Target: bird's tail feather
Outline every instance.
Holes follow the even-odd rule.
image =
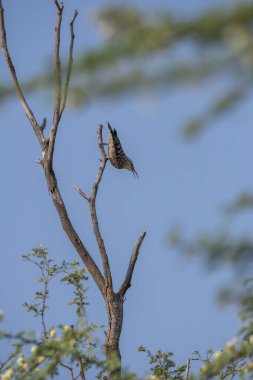
[[[113,135],[117,136],[117,132],[114,128],[113,130],[109,122],[107,122],[108,126],[108,127],[110,131]]]

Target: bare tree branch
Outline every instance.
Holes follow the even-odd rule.
[[[21,104],[26,114],[26,115],[30,122],[37,137],[42,149],[44,148],[44,143],[45,141],[42,130],[39,127],[39,125],[35,117],[26,100],[19,82],[16,73],[12,60],[9,53],[7,42],[5,25],[4,18],[4,9],[2,4],[2,0],[0,0],[0,27],[1,43],[1,47],[6,59],[7,63],[11,76]]]
[[[67,71],[66,80],[64,90],[63,101],[60,112],[60,116],[61,116],[65,108],[66,104],[69,86],[72,69],[73,61],[73,49],[74,41],[75,37],[74,30],[73,26],[76,18],[78,14],[77,10],[75,10],[74,15],[70,23],[70,27],[71,39],[69,51],[69,59]]]
[[[44,160],[44,169],[47,182],[49,190],[51,194],[53,202],[57,210],[63,228],[73,245],[76,250],[79,254],[82,260],[86,266],[93,278],[101,292],[104,298],[105,296],[105,282],[104,278],[96,264],[85,247],[76,231],[73,226],[70,220],[64,203],[59,189],[57,183],[56,177],[54,171],[50,168],[47,160]]]
[[[124,296],[126,292],[131,285],[131,281],[133,273],[138,256],[141,245],[146,235],[146,231],[139,236],[139,237],[133,249],[128,268],[124,281],[121,286],[119,290],[119,293]]]

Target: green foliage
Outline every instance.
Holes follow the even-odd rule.
[[[105,363],[94,356],[94,351],[96,344],[92,334],[97,330],[98,326],[94,324],[87,324],[86,317],[85,308],[87,304],[86,297],[87,288],[83,285],[88,279],[85,268],[80,269],[77,259],[70,263],[63,261],[59,266],[54,260],[50,258],[47,250],[41,247],[32,250],[32,252],[23,256],[24,260],[30,262],[40,270],[40,276],[36,282],[43,288],[36,292],[31,302],[24,302],[24,306],[28,312],[32,312],[34,317],[39,317],[42,331],[39,337],[34,331],[22,332],[16,334],[0,331],[0,340],[11,340],[13,349],[6,360],[0,362],[0,373],[7,372],[7,376],[2,378],[8,380],[8,374],[12,373],[16,380],[43,379],[57,375],[60,367],[64,368],[69,371],[73,378],[79,373],[84,373],[93,366],[103,367]],[[50,283],[59,275],[62,275],[62,283],[73,286],[73,292],[74,296],[68,304],[75,307],[75,312],[78,318],[76,325],[71,326],[67,325],[61,325],[57,328],[47,327],[45,315],[48,308],[49,288]]]
[[[235,340],[227,343],[225,349],[214,353],[210,359],[205,361],[204,365],[201,367],[200,372],[201,373],[200,378],[204,379],[205,377],[211,378],[216,377],[222,380],[233,377],[238,375],[242,378],[253,370],[252,362],[251,357],[253,353],[253,341],[251,344],[252,338],[248,341],[243,340],[237,344]]]
[[[64,268],[64,272],[66,275],[60,280],[67,285],[70,285],[74,287],[74,298],[67,304],[71,306],[76,306],[76,314],[79,318],[79,322],[85,322],[86,316],[85,307],[89,304],[86,300],[86,293],[89,288],[84,288],[83,283],[88,280],[88,276],[86,274],[86,268],[79,268],[79,262],[75,259],[69,266],[69,268]]]
[[[160,350],[157,351],[156,354],[152,354],[148,349],[141,345],[138,350],[138,351],[146,353],[149,363],[152,365],[151,370],[152,375],[156,377],[160,380],[172,379],[183,380],[184,378],[185,365],[183,366],[176,366],[175,362],[170,358],[174,355],[173,352],[163,352]]]
[[[80,268],[79,262],[75,260],[70,263],[63,261],[60,265],[51,259],[47,250],[41,247],[33,248],[31,253],[23,256],[24,260],[33,264],[39,269],[40,275],[36,282],[42,289],[37,290],[31,302],[25,302],[23,305],[34,317],[39,319],[41,328],[40,334],[34,331],[22,331],[16,334],[11,333],[4,331],[0,331],[0,342],[11,341],[12,349],[5,359],[1,358],[0,363],[0,372],[2,380],[9,380],[14,378],[17,380],[43,380],[60,376],[59,371],[61,368],[67,370],[71,379],[79,379],[82,373],[85,377],[85,373],[93,367],[96,367],[98,372],[96,378],[103,379],[108,369],[108,365],[114,368],[114,362],[108,363],[100,359],[98,355],[95,355],[97,344],[94,335],[99,326],[93,323],[88,325],[86,315],[86,308],[88,304],[86,296],[88,287],[85,286],[88,279],[87,273],[85,268]],[[48,327],[46,319],[46,313],[49,307],[48,304],[50,293],[50,288],[51,282],[60,276],[61,283],[72,288],[74,297],[68,303],[69,306],[74,306],[77,319],[76,323],[72,325],[60,325],[57,327]],[[124,369],[120,378],[118,376],[113,380],[137,380],[137,376]],[[1,319],[3,319],[3,314],[1,311]]]

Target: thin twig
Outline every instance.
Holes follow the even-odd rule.
[[[43,150],[44,142],[44,138],[42,130],[39,127],[39,125],[35,117],[26,100],[19,82],[16,73],[12,60],[9,53],[7,42],[5,25],[4,16],[4,9],[2,4],[2,0],[0,0],[0,27],[1,43],[1,47],[6,59],[7,64],[18,96],[21,104],[32,126],[35,133]]]
[[[11,353],[3,363],[1,360],[0,365],[0,372],[2,373],[4,368],[8,365],[8,363],[14,359],[16,359],[16,353],[15,351]]]
[[[55,50],[54,54],[55,66],[55,100],[54,107],[55,105],[54,116],[54,120],[53,124],[58,122],[60,112],[61,100],[61,71],[60,50],[60,37],[61,27],[63,8],[64,10],[63,4],[59,5],[57,1],[55,1],[55,3],[58,9],[57,16],[57,18],[55,30]]]
[[[4,339],[17,340],[23,344],[27,344],[40,345],[41,343],[41,342],[35,339],[27,338],[23,336],[19,333],[18,334],[14,334],[6,332],[1,331],[1,339]]]
[[[55,29],[55,47],[54,51],[55,73],[55,88],[54,109],[54,113],[53,122],[49,138],[49,142],[48,151],[47,157],[50,170],[52,168],[53,156],[56,136],[59,123],[61,115],[60,113],[61,105],[61,74],[60,48],[60,35],[61,29],[62,15],[64,7],[62,2],[60,6],[58,2],[59,1],[55,0],[55,4],[57,8],[57,17]]]
[[[131,285],[131,281],[133,273],[138,256],[141,245],[146,235],[146,232],[143,232],[139,237],[133,249],[128,268],[124,281],[121,286],[119,290],[119,293],[123,296],[124,296],[126,292]]]
[[[93,189],[91,197],[95,199],[96,199],[97,191],[98,191],[98,187],[102,178],[105,167],[106,166],[107,158],[105,151],[103,140],[102,132],[103,126],[101,123],[98,128],[98,143],[101,153],[102,158],[98,173],[93,186]]]
[[[46,304],[46,300],[48,296],[48,290],[49,280],[49,276],[44,277],[44,292],[41,312],[40,313],[43,330],[43,334],[45,339],[48,339],[48,337],[45,320],[45,312],[47,307]],[[43,273],[44,275],[44,270]]]
[[[59,362],[60,366],[63,366],[61,367],[65,368],[69,370],[71,375],[71,380],[74,380],[75,379],[74,375],[73,368],[61,362]]]
[[[73,48],[75,36],[74,31],[74,23],[76,18],[78,14],[77,10],[75,10],[74,15],[70,23],[70,27],[71,39],[69,51],[69,59],[67,72],[65,85],[64,90],[63,101],[60,112],[60,116],[61,116],[65,108],[68,94],[70,80],[73,62]]]
[[[185,380],[188,380],[189,378],[190,363],[190,359],[188,357],[186,364],[185,376]]]
[[[73,185],[73,186],[76,190],[82,197],[88,201],[89,201],[89,197],[79,186]]]

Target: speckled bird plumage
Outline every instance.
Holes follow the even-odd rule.
[[[117,135],[117,134],[116,130],[111,128],[110,124],[108,122],[109,134],[108,154],[111,164],[116,168],[121,169],[125,169],[130,170],[133,174],[134,176],[138,176],[136,170],[135,172],[134,166],[132,161],[125,153],[123,149],[120,141]]]

